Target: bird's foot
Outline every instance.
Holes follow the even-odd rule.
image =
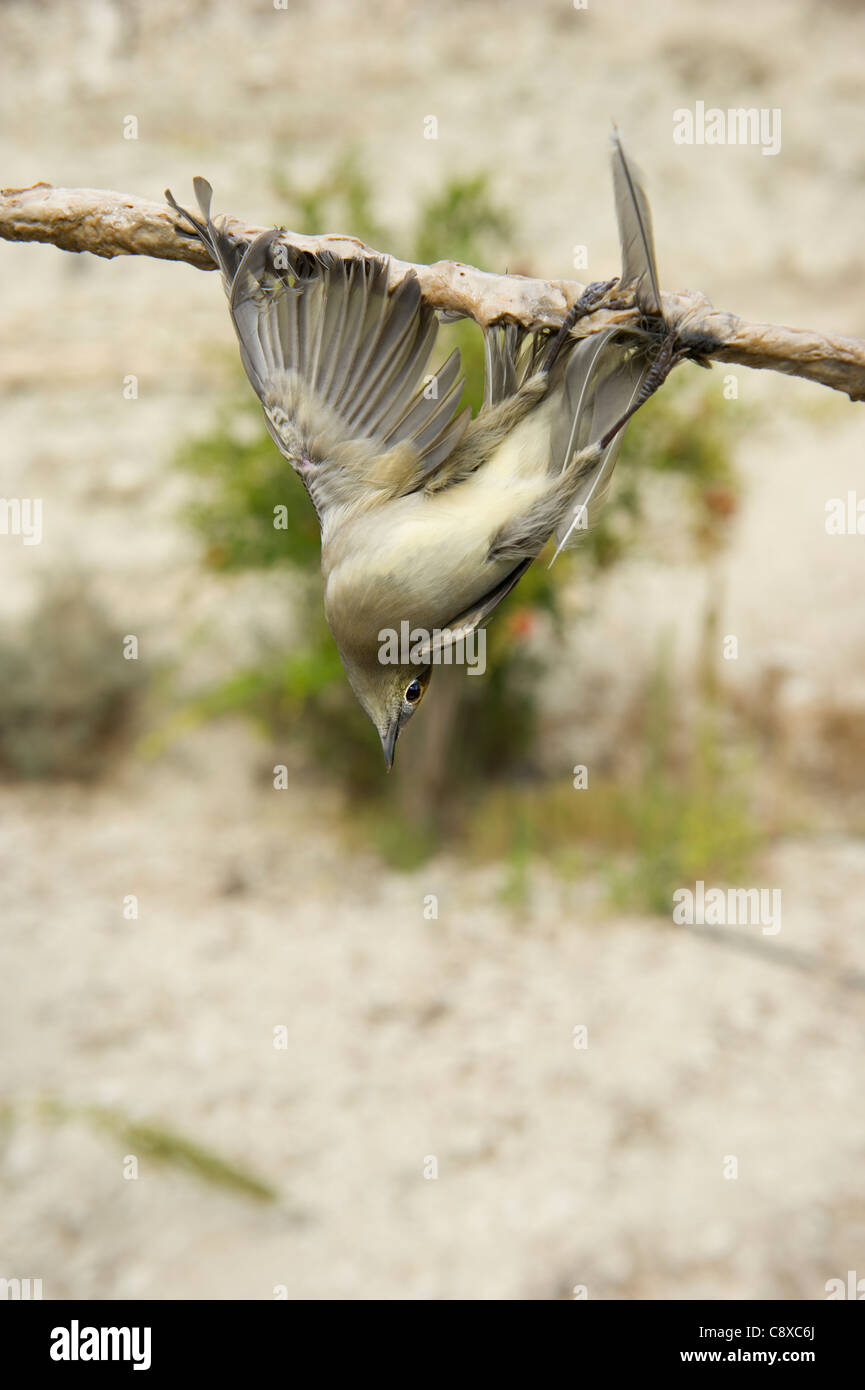
[[[653,362],[633,403],[620,419],[607,431],[599,442],[601,450],[605,449],[635,413],[663,384],[674,367],[689,352],[678,345],[678,335],[675,331],[667,333],[662,342]]]
[[[549,348],[543,370],[549,373],[564,343],[579,320],[591,314],[599,305],[608,293],[617,284],[617,277],[605,282],[593,282],[587,285],[579,297],[569,309]]]

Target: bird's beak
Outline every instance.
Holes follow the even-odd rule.
[[[385,760],[386,768],[388,772],[392,769],[394,758],[395,747],[399,732],[399,723],[395,719],[384,733],[380,734],[381,742]]]

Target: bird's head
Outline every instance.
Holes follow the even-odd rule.
[[[395,746],[400,733],[420,705],[429,683],[432,671],[432,666],[382,664],[377,661],[351,661],[342,653],[343,666],[357,698],[379,734],[387,770],[393,766]]]

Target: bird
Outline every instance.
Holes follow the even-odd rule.
[[[558,328],[527,328],[510,320],[486,326],[484,402],[476,417],[460,405],[463,383],[457,350],[433,373],[427,372],[438,329],[437,311],[424,300],[414,270],[391,287],[388,258],[374,253],[351,259],[287,245],[277,227],[251,237],[232,231],[230,220],[212,218],[212,188],[203,177],[193,180],[200,216],[179,206],[168,189],[165,198],[221,271],[243,366],[261,405],[269,434],[306,489],[320,524],[324,611],[348,681],[379,736],[387,771],[392,767],[397,739],[427,694],[433,670],[482,627],[554,536],[557,554],[582,531],[607,492],[625,424],[686,353],[664,320],[648,201],[641,176],[614,128],[612,139],[613,182],[622,258],[620,277],[588,285]],[[597,309],[627,302],[640,311],[630,322],[580,333],[581,322]],[[383,660],[384,634],[411,632],[412,648]]]

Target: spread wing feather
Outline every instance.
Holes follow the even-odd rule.
[[[211,213],[212,190],[204,179],[194,181],[201,217],[179,208],[170,194],[165,195],[209,249],[224,278],[244,368],[263,405],[270,434],[309,488],[320,515],[340,496],[339,473],[373,470],[374,462],[401,445],[409,449],[390,482],[400,492],[419,487],[458,444],[469,422],[470,410],[458,411],[463,384],[457,351],[433,374],[426,373],[438,330],[435,311],[423,302],[416,276],[410,273],[391,291],[388,287],[388,261],[379,257],[348,261],[330,254],[305,252],[280,244],[278,228],[261,234],[250,242],[213,221]]]

